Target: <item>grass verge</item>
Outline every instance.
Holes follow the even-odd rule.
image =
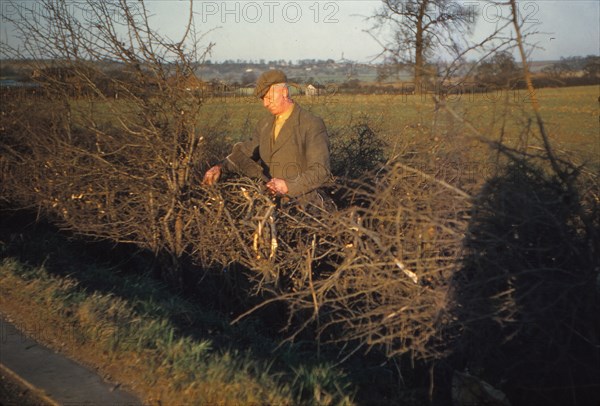
[[[67,248],[69,243],[61,236],[46,232],[6,232],[6,228],[0,241],[0,310],[36,339],[83,363],[99,370],[104,377],[129,387],[149,404],[287,405],[292,404],[322,405],[339,404],[353,404],[353,390],[344,371],[294,347],[278,348],[273,339],[261,334],[259,321],[250,320],[238,326],[230,326],[224,315],[201,308],[146,276],[127,274],[104,267]]]

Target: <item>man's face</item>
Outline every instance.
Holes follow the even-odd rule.
[[[263,98],[263,106],[269,110],[273,115],[278,115],[284,112],[287,106],[286,102],[288,94],[287,87],[283,84],[276,84],[271,86]]]

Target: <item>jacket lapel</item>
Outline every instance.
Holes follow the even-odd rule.
[[[272,115],[270,120],[266,120],[260,131],[260,139],[259,144],[263,161],[267,157],[271,157],[273,148],[273,140],[272,142],[274,122]]]
[[[281,148],[291,139],[295,132],[295,128],[299,126],[299,119],[300,107],[297,105],[295,105],[291,115],[286,121],[281,129],[279,134],[277,138],[273,144],[272,143],[273,147],[270,156],[274,154]],[[271,127],[270,133],[272,138],[273,131],[273,127]]]

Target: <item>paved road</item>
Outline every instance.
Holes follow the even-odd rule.
[[[50,404],[59,405],[120,406],[139,406],[143,403],[133,395],[102,380],[100,376],[93,371],[43,346],[23,334],[12,324],[0,318],[0,368],[3,374],[36,394],[43,400]]]
[[[29,386],[17,376],[0,365],[0,406],[54,406],[54,404],[45,399],[45,394],[40,394],[38,390]]]

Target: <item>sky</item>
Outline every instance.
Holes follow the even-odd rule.
[[[381,52],[381,45],[366,32],[372,24],[368,19],[381,4],[380,0],[348,0],[326,1],[305,0],[227,1],[204,1],[195,1],[194,8],[196,20],[200,29],[206,32],[205,40],[216,43],[210,58],[217,61],[227,59],[258,60],[339,59],[344,58],[360,62],[369,62]],[[600,55],[600,1],[559,0],[555,1],[544,0],[540,1],[524,1],[517,3],[528,32],[539,32],[528,40],[537,47],[531,54],[533,60],[553,60],[568,56]],[[478,21],[472,38],[480,40],[491,33],[503,17],[508,17],[508,9],[500,9],[485,1],[465,1],[460,2],[476,10]],[[189,4],[184,1],[152,1],[149,6],[157,12],[154,16],[164,30],[175,33],[175,27],[182,25],[189,12]]]
[[[209,58],[213,61],[235,60],[258,61],[283,60],[296,62],[301,59],[346,59],[359,62],[370,62],[381,53],[382,48],[375,39],[366,32],[372,26],[368,19],[381,4],[380,0],[293,0],[252,0],[248,1],[228,0],[197,0],[192,4],[197,27],[203,33],[202,44],[215,43]],[[534,1],[520,1],[518,5],[527,31],[538,33],[529,38],[529,42],[536,45],[536,49],[529,47],[532,60],[553,60],[569,56],[600,55],[600,0],[540,0]],[[180,38],[189,16],[190,6],[187,0],[145,0],[152,14],[150,22],[159,32],[175,41]],[[480,40],[491,33],[504,17],[508,17],[508,9],[497,8],[488,2],[461,0],[460,4],[466,4],[476,12],[478,19],[472,39]],[[0,0],[3,15],[12,13],[16,4],[32,5],[34,1],[9,2]],[[9,25],[3,17],[0,32],[0,41],[12,41]]]

